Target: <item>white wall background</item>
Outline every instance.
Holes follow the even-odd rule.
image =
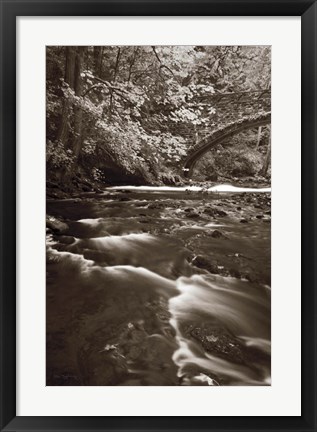
[[[142,415],[191,416],[300,415],[300,146],[300,17],[294,17],[178,17],[151,17],[147,18],[125,17],[68,18],[64,17],[20,17],[17,21],[17,51],[18,117],[17,121],[18,151],[17,169],[18,199],[18,228],[17,349],[17,415],[96,415],[105,416]],[[45,387],[45,45],[131,45],[272,45],[272,346],[272,387]]]

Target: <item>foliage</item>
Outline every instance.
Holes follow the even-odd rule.
[[[74,157],[73,153],[71,149],[66,149],[63,143],[59,141],[54,142],[48,141],[46,149],[46,159],[48,166],[54,169],[69,169],[72,165],[74,161]]]
[[[149,179],[176,178],[181,172],[181,163],[194,139],[198,142],[209,127],[226,121],[221,108],[212,102],[211,96],[220,92],[245,91],[270,87],[270,47],[222,47],[176,46],[154,47],[150,46],[58,47],[47,47],[47,158],[48,174],[57,169],[75,173],[82,167],[95,179],[102,180],[101,172],[114,165],[123,173],[139,175]],[[228,164],[229,156],[225,151],[218,163]],[[251,164],[257,164],[248,157]]]

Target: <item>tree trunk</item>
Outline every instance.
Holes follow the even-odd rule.
[[[265,177],[267,173],[268,168],[271,160],[271,136],[270,134],[269,139],[267,153],[262,167],[259,173],[261,176]]]
[[[102,78],[101,73],[102,67],[102,63],[103,47],[101,46],[94,46],[94,52],[93,50],[94,56],[94,72],[95,76]]]
[[[121,48],[119,47],[118,49],[115,66],[113,78],[111,82],[114,83],[116,79],[117,74],[119,66],[120,57],[121,53]],[[110,107],[109,114],[111,118],[113,107],[113,93],[114,92],[110,91]]]
[[[62,142],[66,146],[68,145],[69,133],[70,108],[70,104],[67,98],[64,98],[63,105],[61,120],[59,130],[57,136],[57,140]],[[75,66],[76,52],[75,47],[68,46],[66,49],[66,54],[65,77],[65,81],[70,87],[72,89],[74,88]]]
[[[132,73],[132,69],[134,65],[136,58],[138,50],[138,47],[135,47],[134,49],[133,56],[132,56],[129,68],[128,79],[128,83],[130,83],[130,81]]]
[[[195,147],[198,143],[199,141],[198,131],[197,130],[197,126],[195,123],[194,128],[195,143]]]
[[[259,126],[258,130],[257,143],[255,149],[257,150],[259,146],[261,139],[262,126]]]
[[[74,154],[77,160],[80,153],[82,145],[82,122],[83,112],[81,107],[77,106],[74,109],[74,136],[72,145]],[[76,55],[75,70],[74,79],[75,77],[74,84],[74,88],[76,96],[82,96],[82,79],[81,74],[84,55],[85,47],[78,47]]]

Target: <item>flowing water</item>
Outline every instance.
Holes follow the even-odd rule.
[[[47,214],[67,223],[67,228],[49,230],[47,234],[47,385],[270,385],[270,208],[270,192],[262,189],[261,194],[230,189],[227,193],[222,186],[207,193],[171,188],[125,188],[110,188],[99,194],[88,193],[73,199],[47,201]]]

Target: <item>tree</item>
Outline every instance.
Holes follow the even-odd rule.
[[[63,105],[62,114],[60,124],[59,132],[56,140],[61,142],[66,146],[68,142],[69,130],[69,117],[71,113],[71,104],[68,98],[64,98]],[[69,45],[66,49],[66,56],[65,73],[64,82],[72,89],[74,88],[75,76],[76,48]]]
[[[261,175],[264,177],[267,175],[268,168],[271,160],[271,137],[269,134],[269,139],[267,151],[264,161],[263,165],[259,173]]]
[[[74,107],[74,133],[72,145],[72,149],[74,154],[77,159],[81,151],[82,143],[82,133],[83,113],[81,105]],[[76,56],[74,76],[74,88],[75,94],[79,99],[82,95],[83,88],[82,77],[82,70],[83,60],[85,49],[85,47],[78,47],[77,49]]]

